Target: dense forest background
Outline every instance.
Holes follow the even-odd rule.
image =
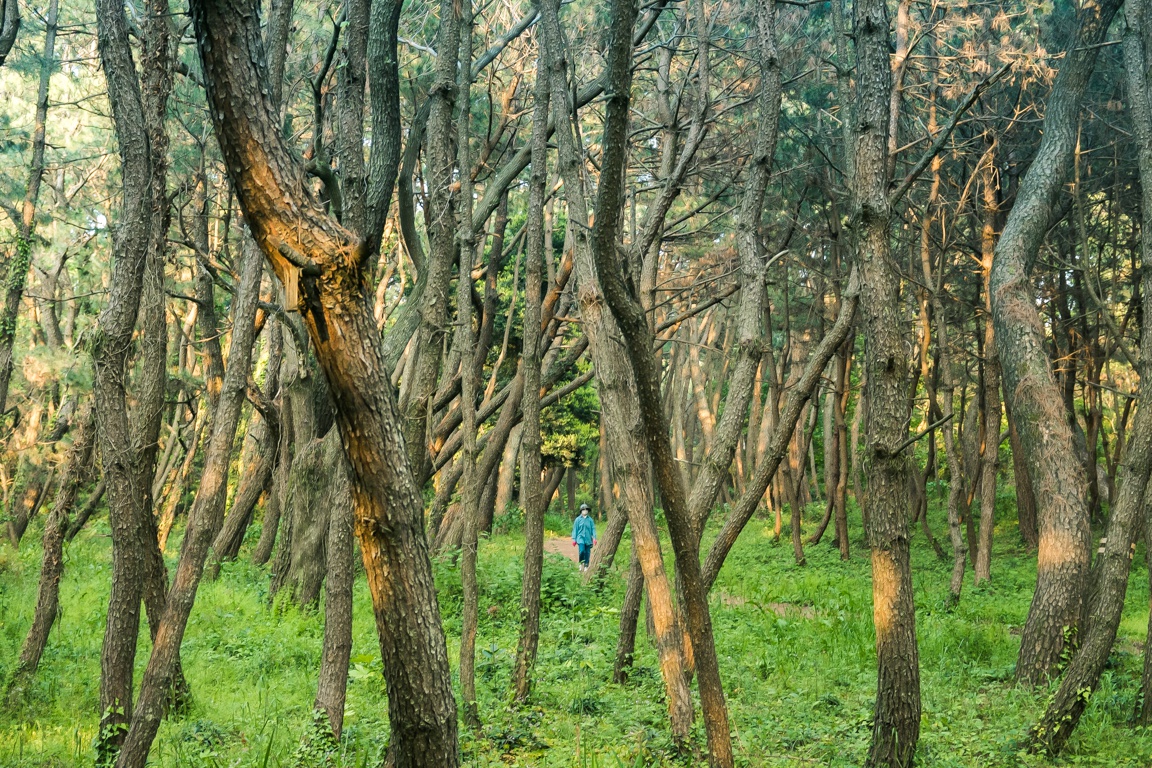
[[[0,663],[0,764],[137,766],[774,765],[1152,765],[1152,656],[1148,656],[1152,470],[1152,323],[1152,19],[1145,0],[963,2],[956,0],[438,0],[0,1]],[[580,505],[590,505],[599,535],[584,571],[568,534]]]

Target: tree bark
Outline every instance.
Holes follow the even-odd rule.
[[[263,267],[262,259],[250,242],[245,247],[243,271],[233,312],[233,333],[228,362],[205,456],[204,469],[192,506],[173,582],[140,687],[139,699],[115,764],[117,768],[143,768],[162,716],[165,698],[178,662],[180,647],[212,541],[222,525],[233,446],[251,364],[252,349],[255,339],[255,320]]]
[[[997,239],[998,191],[995,180],[995,141],[992,140],[985,154],[981,179],[983,190],[983,219],[981,237],[981,248],[985,303],[984,334],[983,350],[985,354],[982,398],[984,405],[983,450],[980,463],[981,506],[978,550],[976,559],[974,579],[976,585],[991,578],[991,554],[995,516],[1001,416],[1000,389],[1000,364],[996,346],[990,294],[990,281]]]
[[[353,591],[355,576],[353,523],[347,464],[337,430],[332,430],[322,443],[325,462],[332,470],[328,499],[331,506],[330,523],[327,539],[327,573],[325,583],[325,624],[322,657],[314,706],[315,711],[324,713],[332,736],[338,743],[342,731],[352,639]]]
[[[673,740],[685,745],[694,713],[685,674],[680,630],[662,557],[654,516],[649,470],[649,453],[644,440],[635,378],[619,340],[620,333],[611,313],[607,311],[597,280],[587,228],[579,223],[589,221],[576,139],[573,135],[566,45],[561,31],[557,4],[549,0],[542,7],[545,47],[559,152],[559,166],[569,211],[570,236],[574,241],[580,311],[596,371],[607,436],[610,471],[620,486],[644,573],[646,586],[656,625],[655,640],[665,686]],[[627,102],[627,87],[619,96]],[[611,178],[611,172],[602,170],[604,178]],[[653,403],[661,403],[658,393]],[[630,33],[624,39],[630,45]]]
[[[0,416],[6,412],[8,391],[13,369],[13,355],[18,317],[30,264],[36,220],[36,211],[40,188],[45,169],[46,121],[48,111],[50,78],[55,67],[55,45],[59,4],[58,0],[51,0],[45,18],[45,40],[40,63],[40,69],[31,145],[31,164],[23,202],[15,253],[5,259],[3,274],[4,305],[0,311]],[[17,0],[5,0],[0,19],[0,65],[14,43],[19,21]]]
[[[423,505],[408,456],[362,271],[362,245],[353,235],[329,220],[311,197],[300,165],[289,156],[261,83],[262,55],[253,0],[194,0],[192,9],[214,126],[236,194],[257,242],[282,281],[300,268],[308,331],[335,400],[337,421],[349,460],[356,527],[376,617],[387,686],[392,759],[399,768],[450,768],[459,764],[456,716],[445,644],[423,528]],[[455,46],[439,46],[446,60],[454,57]]]
[[[913,763],[920,729],[920,685],[909,545],[908,461],[904,452],[909,420],[908,388],[910,368],[901,328],[899,289],[901,280],[891,259],[890,232],[892,211],[888,196],[887,149],[892,74],[889,62],[889,24],[884,0],[858,0],[854,5],[854,28],[857,57],[857,108],[853,202],[853,225],[856,241],[856,258],[860,270],[862,327],[866,340],[865,371],[868,383],[869,406],[863,461],[867,484],[868,522],[866,532],[871,552],[878,677],[871,746],[867,766],[908,766]]]
[[[1041,145],[1022,182],[998,243],[990,274],[990,288],[996,343],[1014,419],[1028,463],[1028,471],[1038,504],[1039,540],[1037,585],[1023,633],[1016,671],[1017,680],[1030,686],[1046,681],[1065,654],[1066,640],[1078,627],[1090,557],[1089,520],[1085,496],[1085,478],[1073,446],[1073,437],[1045,348],[1044,334],[1027,268],[1038,252],[1072,160],[1082,100],[1102,41],[1121,1],[1102,0],[1084,5],[1078,10],[1073,35],[1048,102]]]
[[[169,70],[167,45],[154,24],[145,25],[146,53],[143,63],[149,91],[145,96],[133,60],[123,6],[111,0],[101,0],[97,6],[98,46],[106,81],[120,157],[123,195],[121,223],[113,238],[114,265],[108,302],[100,316],[91,346],[95,371],[94,399],[97,416],[98,443],[107,485],[113,549],[113,570],[107,622],[101,654],[100,731],[97,738],[98,759],[109,763],[122,742],[132,711],[133,669],[143,587],[149,568],[143,543],[150,532],[150,476],[140,448],[134,444],[127,404],[126,366],[141,300],[154,220],[153,197],[140,191],[153,189],[154,175],[164,163],[154,155],[146,109],[165,102],[169,82],[157,74]],[[168,24],[162,0],[149,10]]]
[[[521,622],[512,685],[515,701],[525,702],[531,691],[534,667],[539,643],[540,597],[543,558],[544,518],[547,502],[542,495],[541,480],[540,348],[541,340],[540,318],[544,276],[543,270],[545,255],[551,253],[544,240],[552,234],[544,231],[544,208],[547,179],[547,131],[550,91],[545,56],[540,56],[537,62],[532,121],[532,153],[526,226],[527,250],[523,348],[524,394],[522,401],[521,495],[524,515],[525,549],[520,611]]]
[[[1119,472],[1118,495],[1111,512],[1102,553],[1093,569],[1095,579],[1089,599],[1093,607],[1080,645],[1045,712],[1030,734],[1032,749],[1054,755],[1059,753],[1076,727],[1098,683],[1114,643],[1123,610],[1132,557],[1142,517],[1147,515],[1147,488],[1152,467],[1152,409],[1147,404],[1152,395],[1152,325],[1145,323],[1141,332],[1139,364],[1139,408],[1134,418],[1132,439]],[[1127,25],[1123,43],[1130,111],[1136,140],[1141,181],[1142,237],[1141,264],[1152,265],[1152,185],[1152,90],[1147,79],[1152,58],[1147,47],[1149,18],[1145,0],[1126,0]],[[1143,269],[1141,289],[1144,317],[1152,317],[1152,269]]]

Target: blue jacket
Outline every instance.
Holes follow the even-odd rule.
[[[578,516],[575,521],[572,532],[572,539],[575,543],[590,545],[596,537],[595,524],[591,516],[586,517],[582,516]]]

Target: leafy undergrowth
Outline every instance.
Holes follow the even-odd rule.
[[[808,548],[808,567],[794,567],[790,546],[773,542],[770,521],[752,520],[731,556],[711,595],[714,625],[741,766],[861,765],[867,749],[875,680],[868,557],[856,540],[851,560],[844,564],[827,542]],[[604,768],[701,764],[702,759],[672,753],[655,654],[641,631],[635,670],[628,686],[610,684],[628,542],[607,582],[594,590],[583,586],[571,561],[549,555],[543,583],[544,614],[537,681],[530,707],[512,708],[507,695],[517,635],[522,539],[513,520],[480,546],[481,615],[476,664],[483,731],[461,735],[468,765]],[[322,634],[322,613],[267,605],[267,576],[242,558],[201,590],[183,648],[184,665],[195,699],[188,716],[163,724],[151,760],[157,766],[287,766],[295,762],[308,729]],[[998,527],[992,584],[974,590],[969,578],[959,607],[945,611],[949,564],[938,561],[918,529],[913,538],[923,703],[920,766],[1034,766],[1050,762],[1020,752],[1020,743],[1049,695],[1012,686],[1013,666],[1035,576],[1034,559],[1020,547],[1013,520]],[[108,525],[98,521],[69,547],[62,591],[63,612],[28,700],[20,709],[0,712],[0,767],[91,765],[98,717],[99,660],[109,579]],[[1136,701],[1149,603],[1143,554],[1137,555],[1121,636],[1100,689],[1059,765],[1152,765],[1152,734],[1129,724]],[[386,702],[370,604],[362,577],[356,587],[355,635],[344,740],[328,761],[333,766],[378,766],[387,747]],[[0,547],[0,681],[8,678],[33,609],[39,556],[34,526],[19,553]],[[458,653],[460,589],[459,569],[447,558],[434,565],[453,667]],[[148,635],[141,633],[137,680],[147,659]],[[550,532],[563,536],[566,521],[549,517]],[[944,540],[943,515],[934,507],[932,522]],[[1011,496],[1004,496],[1001,518],[1012,518]],[[702,752],[705,738],[698,724],[695,736]]]

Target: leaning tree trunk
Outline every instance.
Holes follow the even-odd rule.
[[[624,338],[623,351],[632,374],[643,436],[649,447],[676,558],[683,605],[688,624],[698,679],[710,764],[718,768],[729,768],[733,763],[731,737],[705,587],[700,571],[699,546],[680,470],[673,456],[661,397],[659,365],[653,354],[653,334],[642,306],[625,285],[616,247],[623,196],[623,170],[628,148],[628,117],[632,79],[632,31],[637,11],[636,3],[626,0],[612,5],[606,76],[607,102],[595,220],[589,233],[583,225],[587,218],[570,123],[556,132],[563,156],[561,161],[570,211],[576,223],[572,228],[577,258],[593,268],[585,276],[581,299],[581,311],[589,309],[589,287],[600,281],[608,316]],[[556,45],[561,37],[554,6],[543,10],[549,37]],[[562,69],[554,80],[554,97],[559,101],[567,97]],[[633,519],[634,535],[638,527]]]
[[[178,563],[161,622],[153,640],[153,647],[141,684],[138,702],[115,764],[117,768],[144,768],[163,713],[165,699],[178,664],[180,647],[212,541],[218,533],[223,520],[234,439],[245,397],[245,389],[250,370],[263,261],[250,243],[246,243],[243,270],[234,306],[232,339],[227,367],[205,456],[204,469],[191,509]]]
[[[52,627],[59,612],[59,587],[64,568],[63,549],[65,534],[80,485],[88,473],[95,440],[93,407],[88,403],[77,420],[78,426],[65,460],[59,489],[44,528],[42,563],[34,618],[21,650],[18,662],[8,685],[6,699],[11,706],[24,697],[27,686],[34,678]]]
[[[150,481],[141,470],[141,453],[133,443],[125,383],[128,359],[140,304],[153,220],[152,197],[142,191],[152,189],[155,160],[151,151],[141,85],[134,65],[123,6],[112,0],[102,0],[97,5],[98,44],[120,156],[123,197],[121,222],[113,237],[114,265],[109,296],[90,344],[95,370],[94,397],[99,448],[106,481],[112,540],[112,579],[105,634],[101,652],[100,731],[97,748],[100,759],[109,762],[119,747],[132,712],[133,672],[142,593],[147,567],[142,545],[150,523]],[[142,64],[149,87],[147,99],[151,105],[164,101],[166,80],[155,75],[166,68],[168,48],[154,23],[143,25],[147,51]],[[149,4],[149,14],[167,24],[167,6],[162,0]]]
[[[1028,463],[1028,472],[1038,505],[1039,541],[1037,585],[1023,632],[1016,670],[1017,681],[1035,685],[1048,679],[1066,653],[1066,641],[1078,627],[1090,559],[1090,535],[1084,473],[1077,456],[1059,388],[1054,379],[1045,344],[1045,332],[1035,302],[1029,267],[1044,240],[1075,149],[1083,97],[1092,73],[1100,45],[1121,2],[1114,0],[1085,4],[1078,10],[1075,30],[1047,104],[1041,145],[1022,183],[998,243],[989,278],[995,338],[1011,410]]]
[[[192,13],[214,127],[233,188],[257,242],[281,280],[300,283],[306,325],[336,405],[336,418],[350,463],[355,521],[375,613],[388,696],[391,760],[400,768],[450,768],[459,764],[456,713],[447,654],[423,527],[423,504],[408,456],[363,273],[362,242],[327,216],[312,197],[302,168],[284,146],[279,123],[262,81],[263,52],[255,0],[193,0]],[[445,58],[454,58],[455,46],[441,48]]]
[[[1052,754],[1059,753],[1071,735],[1097,686],[1114,643],[1123,610],[1134,548],[1141,521],[1147,512],[1146,495],[1152,463],[1152,365],[1152,324],[1143,323],[1140,346],[1138,410],[1133,422],[1132,437],[1119,472],[1118,494],[1109,519],[1103,550],[1094,569],[1096,578],[1090,595],[1092,608],[1082,645],[1074,656],[1042,718],[1031,733],[1031,748]],[[1152,51],[1145,47],[1152,38],[1148,31],[1149,18],[1145,0],[1127,0],[1127,27],[1123,44],[1132,122],[1136,139],[1142,191],[1141,201],[1142,265],[1152,265],[1152,94],[1148,79]],[[1142,278],[1143,316],[1152,318],[1152,269],[1144,268]]]
[[[575,241],[578,302],[596,373],[607,436],[610,471],[622,488],[621,498],[628,515],[641,562],[655,623],[655,640],[665,687],[673,740],[686,745],[693,715],[681,644],[682,634],[671,597],[671,585],[665,570],[654,516],[649,470],[649,455],[640,425],[641,419],[636,386],[624,350],[618,340],[620,331],[604,304],[597,281],[586,227],[578,224],[589,220],[577,144],[572,130],[573,106],[569,100],[567,51],[560,25],[557,2],[549,0],[543,4],[544,43],[559,150],[559,163],[571,224],[570,235]],[[630,55],[631,35],[628,31],[626,40]],[[627,101],[627,92],[619,95]]]

